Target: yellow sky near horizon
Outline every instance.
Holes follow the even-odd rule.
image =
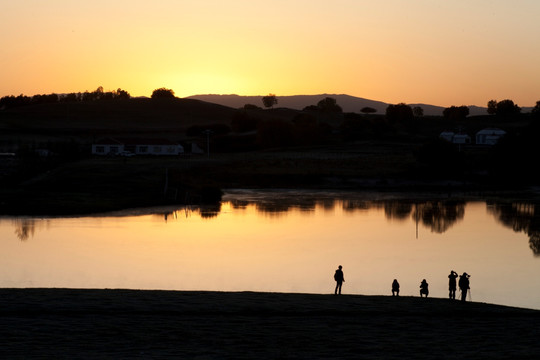
[[[540,0],[506,0],[444,1],[440,0],[337,0],[332,2],[315,0],[276,0],[272,2],[256,0],[158,0],[75,1],[65,0],[0,0],[0,96],[91,91],[102,85],[106,91],[122,87],[133,96],[149,96],[154,89],[164,87],[173,89],[178,97],[200,94],[279,95],[317,94],[326,93],[345,94],[393,103],[426,103],[443,106],[458,105],[485,105],[489,99],[511,99],[521,106],[533,106],[540,98],[540,44],[537,39],[540,32]]]

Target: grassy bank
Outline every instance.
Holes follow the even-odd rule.
[[[540,311],[476,303],[465,303],[443,299],[408,297],[345,295],[340,296],[308,294],[197,292],[111,290],[32,289],[0,289],[0,355],[4,358],[147,358],[296,359],[434,359],[488,358],[493,359],[534,358],[540,350],[538,342]]]

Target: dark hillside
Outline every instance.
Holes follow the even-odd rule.
[[[197,99],[122,99],[34,104],[0,110],[0,174],[0,214],[63,214],[115,210],[132,207],[179,203],[210,203],[219,199],[221,188],[333,188],[353,190],[416,191],[448,191],[449,187],[462,191],[497,191],[501,189],[522,190],[522,186],[539,184],[539,179],[530,160],[536,155],[535,138],[526,135],[537,131],[526,127],[533,119],[531,113],[512,116],[471,116],[459,119],[440,116],[426,116],[397,119],[381,114],[326,112],[322,109],[296,110],[279,106],[272,109],[255,108],[237,109],[198,100]],[[162,138],[190,145],[194,143],[206,152],[170,157],[166,156],[106,157],[91,155],[91,144],[103,137]],[[508,132],[509,140],[497,147],[477,146],[474,142],[476,131],[487,127],[498,127]],[[445,130],[467,133],[471,139],[471,144],[457,146],[439,139],[439,134]]]
[[[235,110],[224,106],[191,99],[146,99],[138,98],[126,100],[106,100],[89,102],[57,103],[48,103],[18,107],[0,111],[0,129],[7,130],[25,130],[38,131],[42,129],[105,130],[142,130],[175,129],[182,130],[194,124],[206,124],[220,122],[229,123],[232,115]]]

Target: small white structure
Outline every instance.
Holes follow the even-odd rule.
[[[459,133],[461,134],[455,134],[452,140],[453,143],[456,144],[471,144],[471,138],[469,135]]]
[[[506,131],[496,128],[486,128],[476,133],[476,144],[481,145],[495,145],[500,139],[506,135]]]
[[[461,145],[462,144],[470,144],[471,142],[471,138],[469,135],[461,133],[456,134],[456,133],[449,131],[443,131],[439,136],[440,138],[452,143]]]
[[[179,143],[164,139],[126,139],[106,138],[92,145],[92,154],[97,155],[114,155],[127,153],[131,153],[137,155],[178,155],[184,152],[184,148]]]
[[[110,138],[102,139],[96,143],[92,144],[92,155],[114,155],[124,151],[124,144],[117,140]]]
[[[447,142],[452,142],[453,136],[454,138],[455,133],[450,131],[445,131],[441,133],[439,137],[444,140],[449,141]]]

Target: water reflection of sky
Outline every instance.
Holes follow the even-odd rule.
[[[228,194],[221,206],[208,208],[168,209],[113,214],[109,217],[60,218],[55,219],[12,218],[0,220],[0,287],[142,288],[157,289],[329,293],[333,290],[333,273],[338,264],[343,265],[345,274],[344,293],[367,294],[390,294],[391,279],[397,278],[401,285],[401,294],[417,296],[420,282],[424,277],[430,284],[430,296],[447,297],[447,276],[450,270],[471,273],[472,300],[540,309],[540,280],[537,276],[540,265],[538,255],[538,209],[534,204],[510,203],[460,202],[447,200],[422,201],[353,198],[339,194],[326,193],[322,196],[303,197],[299,194],[276,193],[266,196],[256,193]]]

